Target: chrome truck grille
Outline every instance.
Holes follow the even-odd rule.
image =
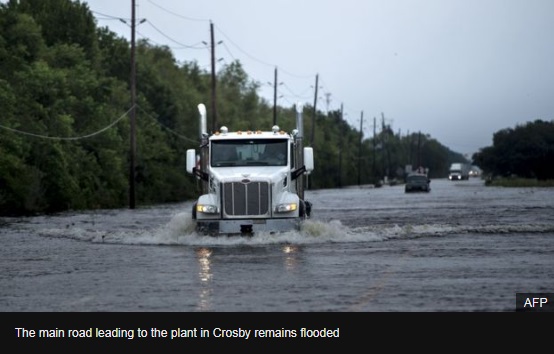
[[[230,183],[224,183],[222,187],[222,199],[223,209],[225,216],[234,217],[260,217],[269,215],[270,207],[270,184],[267,182],[250,182],[246,183],[240,182],[232,182]]]

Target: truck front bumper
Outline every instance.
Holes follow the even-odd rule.
[[[272,233],[299,230],[302,218],[280,218],[278,219],[251,219],[201,220],[197,220],[197,224],[196,228],[199,233],[210,235],[235,235],[239,234],[246,235],[262,232]]]

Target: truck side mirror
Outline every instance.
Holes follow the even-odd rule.
[[[188,149],[186,153],[186,170],[187,172],[192,174],[193,172],[193,168],[196,167],[196,153],[195,149]]]
[[[311,147],[304,147],[303,151],[304,157],[304,165],[306,169],[307,172],[309,173],[314,170],[314,165],[313,148]]]

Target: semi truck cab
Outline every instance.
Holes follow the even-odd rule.
[[[212,235],[251,234],[258,232],[274,233],[300,229],[302,221],[310,217],[311,203],[304,199],[304,180],[314,168],[313,151],[311,147],[302,147],[302,129],[295,129],[290,133],[285,132],[276,125],[270,130],[264,131],[260,130],[230,131],[226,126],[222,126],[219,131],[209,136],[205,132],[201,133],[204,139],[198,155],[195,149],[187,149],[187,171],[202,181],[203,192],[193,205],[192,218],[196,223],[197,232]],[[205,110],[199,106],[201,119],[205,119]],[[297,127],[301,122],[301,118],[297,118]],[[297,116],[302,114],[297,111]]]

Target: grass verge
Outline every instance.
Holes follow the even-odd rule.
[[[522,178],[495,178],[493,179],[486,180],[485,184],[488,186],[511,187],[554,187],[554,180],[542,180]]]

